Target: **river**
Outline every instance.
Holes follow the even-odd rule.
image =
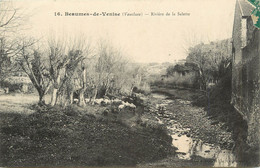
[[[156,115],[157,121],[161,124],[166,125],[169,134],[172,138],[172,145],[177,148],[176,153],[176,157],[180,160],[186,161],[195,158],[204,158],[206,162],[206,160],[212,160],[213,165],[211,166],[218,167],[236,167],[237,163],[234,155],[231,150],[223,149],[217,144],[212,144],[204,142],[198,137],[195,138],[191,136],[189,132],[191,128],[183,127],[183,123],[179,123],[178,121],[174,120],[174,113],[171,108],[167,108],[169,104],[177,103],[176,100],[170,99],[165,95],[161,94],[155,94],[155,93],[151,95],[157,103],[155,109],[153,109]],[[191,102],[179,99],[178,98],[177,102],[185,105],[186,106],[190,106],[188,109],[197,107],[192,107]],[[200,164],[204,165],[203,163]],[[170,165],[170,163],[167,164]]]

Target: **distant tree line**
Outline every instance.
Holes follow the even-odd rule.
[[[166,70],[166,75],[169,76],[173,76],[175,72],[176,73],[183,75],[183,76],[188,73],[193,72],[198,70],[197,66],[195,65],[197,64],[191,63],[187,63],[187,62],[184,64],[178,64],[169,66]]]
[[[211,42],[208,44],[201,43],[192,47],[190,47],[188,51],[188,55],[186,59],[186,63],[180,64],[170,65],[166,70],[166,78],[162,79],[161,83],[162,82],[174,85],[182,86],[186,87],[199,88],[202,90],[206,90],[207,86],[210,84],[214,84],[218,83],[221,78],[225,75],[230,68],[231,62],[231,48],[230,39],[220,40],[222,41]]]

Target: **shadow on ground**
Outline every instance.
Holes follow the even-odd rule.
[[[91,166],[134,166],[139,163],[145,162],[149,162],[162,159],[169,155],[173,155],[175,150],[171,145],[171,139],[163,128],[159,127],[144,127],[138,126],[133,129],[120,120],[105,117],[91,114],[93,109],[100,110],[99,107],[92,106],[84,108],[80,108],[73,106],[65,109],[58,107],[52,108],[46,107],[42,108],[34,107],[35,112],[31,114],[27,115],[19,113],[0,113],[0,123],[1,155],[0,166]]]

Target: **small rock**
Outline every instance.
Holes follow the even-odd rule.
[[[109,111],[108,110],[104,110],[106,111],[103,111],[103,115],[106,116],[108,116]]]

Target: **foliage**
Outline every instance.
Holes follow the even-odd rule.
[[[230,39],[225,40],[212,42],[210,44],[206,44],[202,43],[190,48],[189,53],[186,59],[187,63],[191,63],[195,64],[198,68],[198,72],[201,86],[201,89],[206,89],[208,83],[210,82],[217,83],[221,77],[225,74],[230,63],[231,54],[231,50]]]
[[[230,55],[231,50],[230,39],[225,40],[212,42],[208,44],[201,43],[193,47],[189,48],[188,55],[184,64],[169,65],[166,70],[166,74],[161,76],[160,78],[156,77],[150,83],[155,86],[173,87],[181,87],[194,88],[204,90],[208,88],[210,84],[214,83],[214,84],[218,83],[221,78],[225,75],[230,68]]]
[[[192,63],[185,62],[187,63],[183,64],[177,64],[173,66],[174,65],[169,66],[166,70],[166,75],[169,76],[174,76],[174,74],[175,72],[179,74],[184,75],[190,72],[194,72],[198,70],[198,68],[196,64]]]
[[[165,77],[156,80],[151,83],[152,86],[164,87],[171,88],[193,88],[198,89],[199,87],[198,88],[197,78],[195,74],[193,73],[189,73],[183,76],[179,75],[170,76],[166,78],[163,78]]]

